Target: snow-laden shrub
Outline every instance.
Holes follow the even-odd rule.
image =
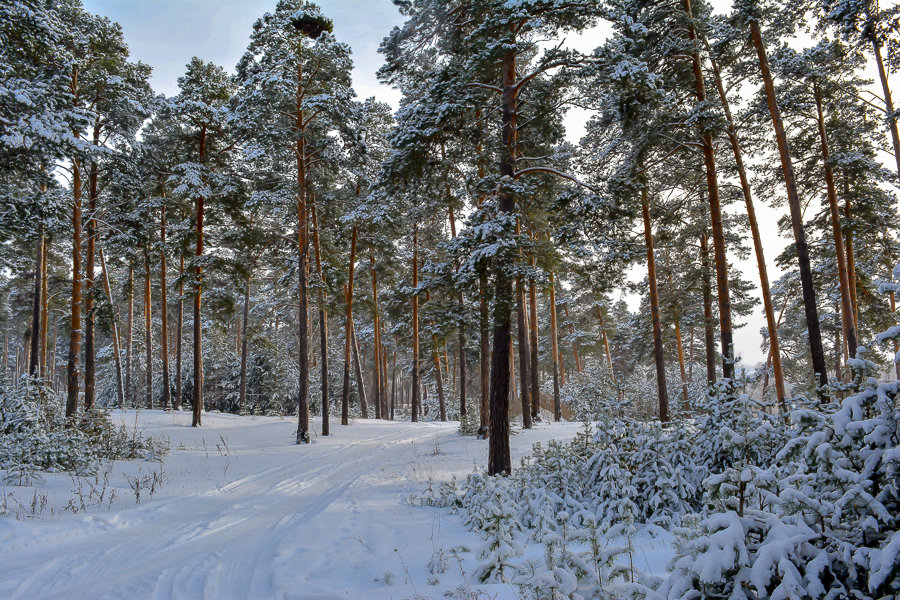
[[[900,414],[897,404],[900,388],[898,382],[879,382],[869,376],[877,366],[859,358],[850,362],[862,389],[838,404],[796,409],[791,413],[792,435],[768,465],[736,462],[707,478],[708,496],[714,500],[707,515],[695,517],[693,526],[681,529],[671,575],[659,590],[669,599],[710,598],[853,598],[866,599],[895,598],[900,592]],[[753,447],[753,440],[726,443],[736,449]]]
[[[39,471],[70,471],[80,474],[94,474],[104,460],[128,459],[149,457],[155,458],[165,454],[168,449],[167,445],[152,438],[146,438],[135,430],[130,430],[125,426],[115,426],[103,411],[91,411],[76,420],[67,423],[63,399],[52,393],[49,387],[38,382],[25,380],[19,390],[8,387],[0,388],[0,470],[5,471],[5,480],[26,483]]]

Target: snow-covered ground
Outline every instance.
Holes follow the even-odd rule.
[[[359,420],[348,427],[332,425],[333,437],[315,437],[308,447],[292,443],[296,424],[290,419],[205,414],[203,429],[191,429],[189,413],[116,411],[113,419],[135,426],[147,435],[169,437],[172,451],[162,462],[115,462],[107,476],[78,479],[62,474],[48,474],[32,488],[4,487],[8,518],[0,518],[0,598],[131,599],[371,599],[442,598],[446,591],[460,588],[480,589],[499,599],[520,597],[510,585],[477,586],[469,576],[478,560],[479,537],[465,530],[457,516],[445,510],[409,505],[409,494],[423,490],[429,478],[443,481],[485,467],[488,442],[456,435],[457,423],[407,423]],[[581,425],[542,423],[511,438],[514,465],[539,441],[571,438]],[[649,562],[658,563],[652,542],[642,549]]]

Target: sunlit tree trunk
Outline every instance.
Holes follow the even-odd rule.
[[[734,379],[734,354],[733,331],[724,226],[723,224],[713,137],[708,128],[706,118],[700,117],[698,121],[701,136],[713,238],[714,260],[717,284],[717,294],[720,324],[720,334],[723,358],[723,376],[727,379]],[[696,33],[692,23],[693,16],[691,0],[683,0],[683,5],[689,19],[688,35],[692,43],[692,61],[696,95],[699,106],[705,104],[707,100],[706,90]]]
[[[817,80],[814,80],[813,85],[817,111],[817,119],[826,185],[832,228],[840,291],[841,307],[841,320],[845,343],[850,357],[855,359],[857,347],[857,335],[853,308],[851,300],[846,256],[833,169],[830,160],[830,155],[824,115],[821,88]]]
[[[786,396],[779,338],[774,311],[763,246],[755,211],[750,184],[743,161],[743,154],[719,69],[715,60],[711,61],[716,87],[726,118],[726,130],[732,150],[745,203],[753,242],[760,281],[760,286],[770,343],[770,351],[772,358],[772,366],[777,398],[783,409],[786,409],[785,400]]]
[[[781,114],[776,100],[774,84],[769,67],[768,59],[758,23],[750,20],[750,32],[757,54],[770,114],[775,132],[789,204],[795,241],[795,250],[797,255],[812,362],[821,389],[828,384],[827,374],[809,255],[801,208],[794,170]]]

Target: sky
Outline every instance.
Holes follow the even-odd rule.
[[[231,72],[246,48],[254,21],[275,7],[275,0],[82,0],[88,11],[108,17],[122,26],[133,58],[153,66],[152,86],[158,92],[173,96],[178,91],[177,80],[193,56],[219,64]],[[400,26],[404,20],[390,0],[318,0],[323,12],[333,20],[335,37],[352,48],[354,65],[353,78],[355,90],[360,98],[375,96],[397,108],[400,92],[379,83],[375,75],[383,60],[377,50],[382,40],[394,26]],[[789,242],[779,234],[776,223],[781,212],[757,201],[757,212],[766,246],[770,282],[781,276],[773,260]],[[765,360],[765,353],[760,349],[761,331],[765,323],[760,305],[746,326],[735,331],[735,347],[745,364],[752,365]],[[606,29],[598,28],[568,39],[566,44],[583,51],[589,51],[602,43]],[[583,133],[588,113],[572,111],[566,120],[567,138],[576,143]],[[758,286],[758,275],[753,255],[746,260],[735,262],[745,277]],[[645,276],[645,270],[639,265],[632,270],[631,277],[639,281]],[[730,0],[713,0],[713,4],[720,10],[729,8]],[[637,296],[625,298],[632,309],[637,307]]]

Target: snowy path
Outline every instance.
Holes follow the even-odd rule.
[[[139,416],[147,434],[170,436],[173,450],[162,466],[168,483],[155,496],[136,505],[122,473],[147,473],[158,464],[116,463],[111,481],[122,488],[111,509],[95,507],[86,513],[22,522],[0,518],[0,597],[28,599],[180,598],[237,599],[411,598],[417,594],[437,597],[465,581],[463,564],[453,565],[443,574],[432,575],[425,566],[437,551],[477,546],[480,540],[464,531],[455,516],[434,509],[409,506],[405,499],[431,476],[441,480],[484,464],[487,442],[456,436],[456,424],[358,422],[350,427],[333,426],[335,436],[315,439],[309,447],[292,445],[293,421],[208,414],[202,431],[189,428],[189,415],[146,411]],[[573,436],[578,425],[546,425],[513,438],[514,455],[523,455],[538,439]],[[53,488],[64,506],[71,479],[51,475],[43,486]],[[133,422],[134,412],[117,416]]]

